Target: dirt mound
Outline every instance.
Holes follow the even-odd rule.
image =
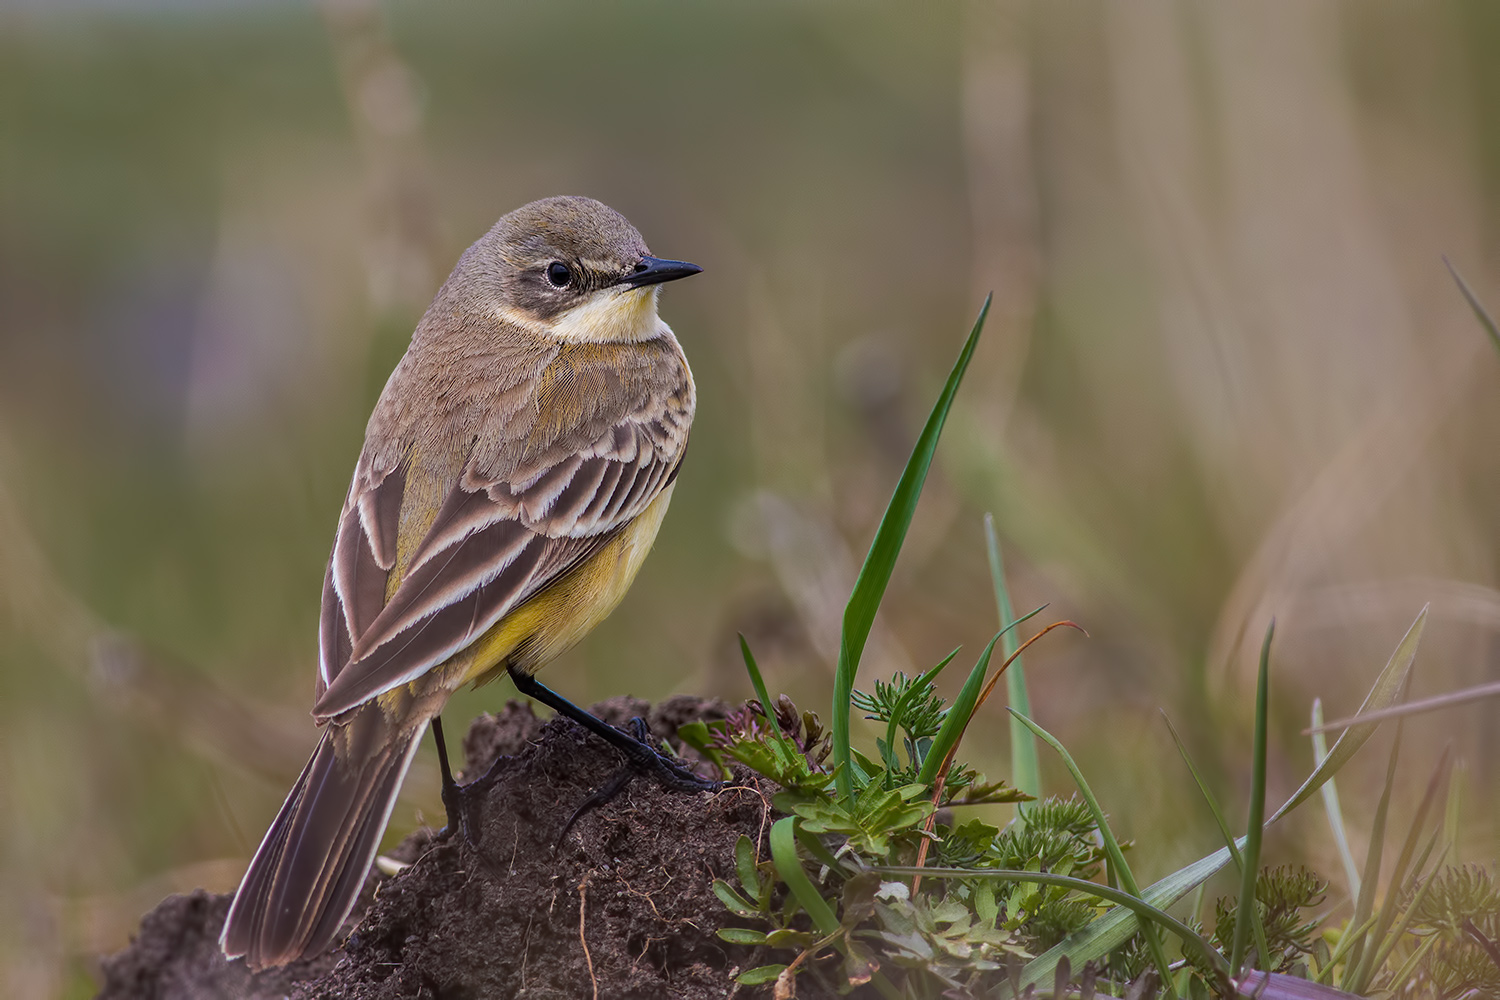
[[[218,936],[232,898],[199,890],[187,895],[170,896],[143,918],[139,933],[128,948],[102,962],[104,985],[99,997],[114,1000],[198,1000],[217,997],[226,1000],[279,1000],[289,995],[295,984],[327,974],[339,960],[337,951],[284,968],[251,974],[241,962],[227,963],[219,949]]]
[[[667,793],[648,780],[635,780],[615,800],[583,816],[553,852],[558,833],[577,805],[619,770],[620,756],[568,721],[539,722],[527,706],[511,704],[501,713],[477,719],[464,741],[467,775],[484,775],[473,783],[472,842],[458,835],[437,842],[427,830],[410,836],[392,855],[412,864],[393,878],[373,874],[343,947],[307,962],[254,975],[221,957],[216,941],[230,898],[201,893],[170,898],[145,918],[131,947],[102,963],[107,1000],[216,997],[369,1000],[392,998],[634,998],[698,1000],[748,994],[732,984],[736,972],[767,960],[750,949],[721,942],[714,933],[729,916],[710,889],[714,877],[733,877],[735,840],[743,832],[763,845],[770,818],[766,799],[756,787],[732,787],[715,795]],[[663,736],[687,719],[722,717],[723,703],[676,697],[653,708],[634,699],[616,699],[594,707],[595,713],[618,724],[640,714]]]

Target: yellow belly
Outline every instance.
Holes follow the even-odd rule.
[[[454,689],[467,682],[484,683],[509,666],[530,675],[577,644],[615,609],[626,594],[652,545],[669,504],[674,484],[668,486],[636,519],[584,563],[501,619],[474,643],[450,659],[442,671]]]

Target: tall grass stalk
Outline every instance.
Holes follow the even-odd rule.
[[[1248,814],[1245,852],[1241,868],[1241,888],[1237,918],[1235,922],[1230,964],[1235,973],[1239,973],[1257,908],[1256,890],[1264,826],[1268,747],[1267,743],[1268,719],[1269,656],[1275,630],[1274,618],[1267,629],[1260,654],[1258,675],[1251,793]],[[1260,942],[1260,962],[1271,972],[1263,937]]]
[[[1010,719],[1010,735],[1012,786],[1035,798],[1041,797],[1040,763],[1035,735],[1016,719]],[[1000,623],[1004,624],[1015,620],[1004,572],[1001,550],[992,513],[985,513],[984,526],[989,567]],[[1023,664],[1018,654],[1018,638],[1008,630],[1003,639],[1002,651],[1005,661],[1011,661],[1006,678],[1007,702],[1012,709],[1029,718],[1031,711]],[[1024,823],[1023,807],[1018,806],[1018,815]]]
[[[915,446],[879,526],[844,613],[830,718],[832,751],[838,793],[846,800],[853,796],[855,763],[851,753],[850,729],[851,699],[855,677],[873,623],[913,516],[944,425],[959,386],[973,356],[993,299],[987,296],[972,329]]]

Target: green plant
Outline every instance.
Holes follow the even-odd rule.
[[[1304,868],[1281,867],[1259,871],[1255,883],[1255,904],[1267,946],[1265,968],[1273,972],[1286,972],[1305,956],[1315,953],[1321,943],[1315,936],[1321,921],[1307,919],[1303,911],[1322,904],[1328,885],[1326,881]],[[1236,933],[1242,902],[1236,898],[1221,898],[1216,905],[1212,940],[1222,952],[1229,949]]]
[[[1474,865],[1449,866],[1431,877],[1420,899],[1408,900],[1415,905],[1411,930],[1417,945],[1410,949],[1414,955],[1426,949],[1415,966],[1412,987],[1417,992],[1441,998],[1465,996],[1500,997],[1500,887],[1487,869]]]
[[[985,525],[1002,628],[985,647],[951,705],[938,695],[935,683],[957,651],[919,675],[875,679],[867,691],[854,688],[861,653],[914,511],[949,408],[983,327],[987,301],[943,389],[883,517],[847,607],[829,727],[782,696],[773,703],[749,646],[740,639],[745,665],[758,697],[718,723],[685,725],[679,735],[722,767],[737,761],[780,786],[770,800],[778,814],[763,845],[742,837],[736,849],[736,883],[721,879],[714,889],[733,915],[755,926],[724,928],[721,937],[780,958],[739,974],[741,984],[775,983],[776,998],[795,996],[797,975],[817,976],[839,991],[867,985],[886,998],[1019,996],[1067,986],[1078,968],[1083,985],[1135,996],[1161,989],[1170,997],[1251,992],[1269,998],[1300,996],[1298,982],[1340,983],[1320,996],[1362,994],[1375,987],[1394,997],[1425,982],[1446,990],[1487,983],[1484,962],[1500,931],[1493,919],[1475,915],[1494,895],[1487,871],[1433,876],[1443,857],[1427,818],[1441,813],[1448,765],[1439,765],[1404,843],[1384,901],[1375,905],[1386,816],[1400,745],[1399,727],[1352,918],[1319,936],[1327,882],[1306,870],[1260,868],[1261,832],[1317,793],[1374,734],[1380,718],[1404,693],[1427,616],[1422,610],[1331,749],[1317,743],[1315,769],[1291,797],[1265,819],[1271,628],[1260,655],[1248,830],[1237,837],[1181,741],[1179,747],[1227,841],[1223,848],[1142,888],[1098,798],[1065,746],[1028,716],[1023,683],[1008,682],[1016,780],[1040,790],[1036,744],[1049,745],[1071,774],[1078,795],[1039,799],[1003,781],[990,781],[959,758],[963,734],[1010,664],[1054,622],[1022,644],[1008,637],[1037,611],[1012,621],[992,523]],[[1212,932],[1167,912],[1231,862],[1240,870],[1240,894],[1217,902]],[[1004,829],[959,814],[963,805],[997,802],[1028,803]],[[852,746],[850,721],[855,710],[884,728],[869,756]],[[992,674],[991,654],[1003,639],[1005,656]]]

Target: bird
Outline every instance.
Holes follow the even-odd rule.
[[[438,713],[453,691],[509,674],[520,691],[587,727],[624,753],[631,767],[683,792],[718,787],[651,745],[598,719],[535,681],[536,672],[579,642],[619,604],[637,574],[667,511],[695,413],[696,387],[684,351],[656,308],[662,284],[701,272],[698,265],[652,256],[640,233],[620,213],[591,198],[564,195],[535,201],[509,212],[463,254],[415,328],[411,342],[376,402],[339,520],[322,590],[314,717],[323,730],[316,748],[255,853],[236,892],[219,940],[224,954],[259,970],[326,951],[354,906],[423,733],[432,724],[442,766],[449,832],[463,821],[459,787],[452,781]]]

